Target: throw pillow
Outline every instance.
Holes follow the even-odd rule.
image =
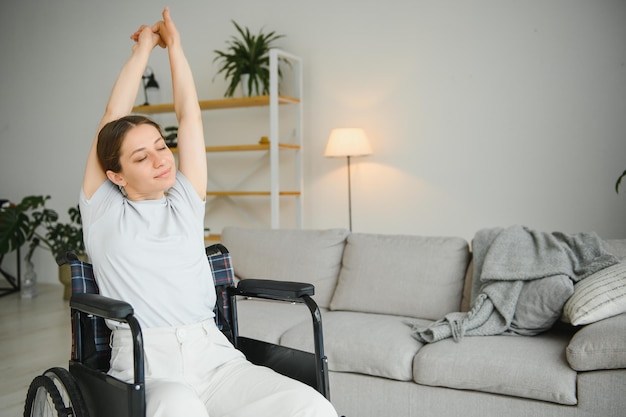
[[[622,262],[599,271],[575,284],[574,293],[565,304],[563,314],[563,320],[574,325],[584,325],[608,318],[626,312],[626,263]]]
[[[563,305],[574,292],[574,285],[569,277],[562,275],[528,281],[525,281],[520,294],[513,319],[511,325],[511,329],[517,334],[530,336],[535,335],[548,330],[558,321],[561,315]]]

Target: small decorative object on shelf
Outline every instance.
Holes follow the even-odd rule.
[[[177,147],[177,143],[178,127],[176,126],[168,126],[164,128],[165,138],[165,142],[167,146],[171,148],[173,147]]]
[[[265,34],[261,29],[257,35],[252,35],[248,28],[243,29],[236,22],[232,21],[242,39],[232,36],[226,51],[214,50],[217,55],[213,61],[221,61],[220,67],[216,75],[224,73],[225,79],[231,81],[225,93],[225,97],[232,97],[240,83],[245,82],[242,86],[245,96],[269,95],[270,73],[269,67],[270,63],[269,51],[275,41],[284,36],[273,31]],[[283,76],[279,68],[279,77]]]

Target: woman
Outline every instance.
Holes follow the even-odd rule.
[[[164,8],[162,20],[150,27],[142,26],[131,37],[134,42],[131,55],[123,67],[114,85],[96,137],[88,156],[80,199],[86,248],[94,267],[101,294],[130,302],[143,329],[145,354],[147,415],[152,416],[336,416],[336,412],[326,399],[310,387],[248,362],[228,341],[215,326],[213,316],[215,297],[210,268],[204,253],[203,227],[207,176],[205,150],[201,114],[190,68],[183,52],[179,34],[170,16],[169,8]],[[145,117],[130,115],[150,53],[157,44],[167,49],[171,68],[175,112],[178,122],[178,171],[172,153],[166,145],[159,126]],[[110,374],[128,382],[132,380],[132,344],[129,330],[121,325],[111,325],[113,329],[111,367]]]

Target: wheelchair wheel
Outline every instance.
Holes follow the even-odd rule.
[[[59,390],[65,405],[73,411],[71,415],[77,417],[89,417],[89,414],[81,393],[75,379],[67,369],[56,367],[48,370],[43,374],[52,379]]]
[[[69,416],[65,408],[62,397],[53,380],[46,376],[40,375],[32,381],[27,394],[24,412],[24,417],[36,417]]]
[[[62,368],[51,368],[44,373],[33,380],[29,388],[27,395],[24,412],[24,417],[88,417],[88,412],[77,385],[68,371]]]

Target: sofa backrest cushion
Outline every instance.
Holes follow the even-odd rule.
[[[626,239],[609,239],[604,241],[606,245],[606,249],[615,255],[623,261],[626,261]]]
[[[338,283],[330,305],[331,310],[340,310],[387,314],[436,320],[453,311],[459,311],[466,269],[469,261],[469,245],[464,239],[455,237],[429,237],[398,235],[382,235],[354,233],[348,236]]]
[[[312,283],[315,287],[315,300],[320,307],[328,307],[337,281],[346,237],[349,232],[344,229],[316,230],[268,229],[258,229],[235,227],[227,227],[222,231],[221,241],[232,254],[232,260],[236,277],[240,279],[254,278]]]

